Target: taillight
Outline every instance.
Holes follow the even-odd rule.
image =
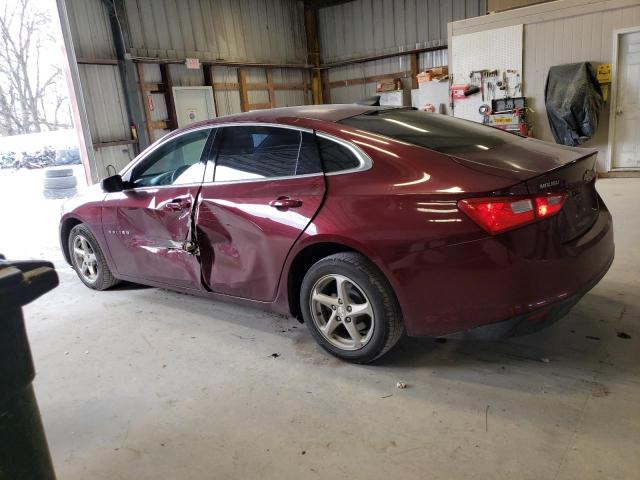
[[[566,197],[564,193],[554,195],[544,195],[533,197],[494,197],[465,199],[458,201],[458,207],[467,215],[490,234],[494,235],[509,230],[520,227],[538,220],[552,216],[558,213],[562,207]]]

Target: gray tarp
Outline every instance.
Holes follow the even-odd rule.
[[[603,98],[600,86],[597,81],[595,72],[591,63],[576,63],[550,67],[545,88],[545,102],[548,118],[552,133],[557,143],[572,146],[580,145],[590,139],[596,131],[603,105]]]

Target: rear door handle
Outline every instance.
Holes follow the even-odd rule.
[[[191,202],[189,198],[176,198],[166,203],[164,206],[165,209],[173,211],[178,211],[186,209],[191,206]]]
[[[284,196],[270,202],[269,203],[270,206],[276,208],[281,209],[294,208],[298,208],[302,206],[303,202],[298,199],[292,199],[288,197]]]

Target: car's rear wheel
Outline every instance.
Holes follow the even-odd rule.
[[[105,290],[117,284],[118,280],[114,277],[107,264],[105,257],[90,229],[83,224],[79,224],[72,229],[69,236],[68,243],[69,251],[72,264],[78,276],[83,283],[90,288],[97,290]]]
[[[308,271],[303,280],[301,290],[301,308],[305,322],[314,338],[325,350],[342,359],[358,363],[368,363],[383,355],[393,347],[402,336],[404,329],[400,310],[395,296],[386,278],[367,258],[355,252],[345,252],[329,256],[315,263]]]

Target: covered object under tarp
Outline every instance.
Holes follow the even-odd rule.
[[[603,98],[600,86],[597,81],[593,66],[589,63],[576,63],[550,67],[545,88],[545,102],[549,123],[556,143],[574,146],[582,144],[591,138],[597,129],[600,115],[603,105]]]

